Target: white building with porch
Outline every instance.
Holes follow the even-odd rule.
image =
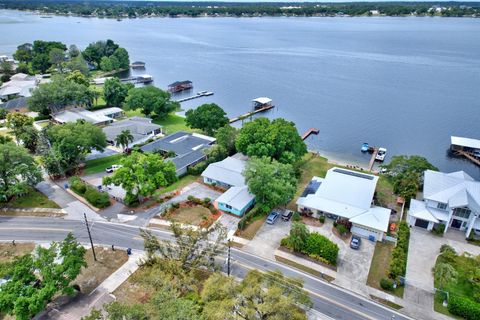
[[[447,232],[450,228],[459,230],[464,232],[467,238],[473,229],[476,233],[480,233],[480,182],[476,181],[466,173],[461,171],[450,173],[445,173],[428,170],[424,174],[423,201],[412,199],[410,205],[408,220],[410,226],[415,226],[430,230],[440,224],[446,225],[444,232]]]
[[[298,211],[310,214],[316,217],[323,215],[335,219],[346,219],[352,223],[351,232],[356,235],[378,241],[382,241],[388,229],[391,210],[386,208],[373,205],[373,199],[378,179],[377,176],[334,167],[328,170],[325,178],[314,177],[296,203],[298,207]]]

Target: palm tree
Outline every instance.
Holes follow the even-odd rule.
[[[130,143],[134,141],[134,137],[133,136],[130,132],[129,130],[123,130],[115,139],[115,144],[117,147],[121,146],[124,153],[126,149]]]

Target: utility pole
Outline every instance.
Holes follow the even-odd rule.
[[[227,275],[230,276],[230,266],[231,254],[230,256],[231,250],[231,242],[232,241],[228,240],[228,246],[227,263]]]
[[[89,227],[87,219],[85,212],[84,215],[85,223],[87,230],[90,241],[93,255],[94,259],[94,261],[98,261],[97,260],[96,256],[93,242]]]

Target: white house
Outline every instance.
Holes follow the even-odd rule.
[[[316,216],[325,215],[334,219],[341,218],[349,220],[352,224],[351,232],[356,235],[369,238],[373,238],[377,241],[382,241],[388,228],[391,209],[375,206],[372,204],[378,177],[374,175],[366,174],[335,167],[329,170],[324,178],[314,177],[297,202],[299,212],[309,212]]]
[[[445,225],[445,233],[451,228],[463,231],[467,237],[473,229],[480,233],[480,182],[476,181],[466,173],[461,171],[450,173],[445,173],[428,170],[424,173],[423,201],[412,199],[410,205],[408,220],[410,225],[432,230],[436,224],[441,224]]]

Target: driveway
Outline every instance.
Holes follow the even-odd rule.
[[[465,241],[463,232],[455,230],[450,230],[442,237],[438,237],[423,229],[416,227],[412,227],[410,237],[406,276],[407,284],[432,293],[434,287],[432,269],[434,267],[440,248],[443,244],[447,244],[453,247],[458,253],[467,252],[476,255],[480,254],[480,247],[469,244]]]
[[[274,254],[276,249],[280,246],[280,242],[282,238],[288,236],[290,229],[291,221],[287,222],[284,221],[279,217],[273,225],[265,223],[263,225],[258,231],[253,239],[247,244],[243,246],[242,250],[249,252],[256,255],[270,259],[275,260]]]
[[[310,231],[319,233],[325,236],[338,245],[339,249],[339,253],[337,263],[337,277],[334,283],[343,287],[356,291],[364,291],[374,251],[375,245],[376,244],[363,238],[359,250],[354,250],[349,247],[349,243],[350,239],[343,240],[338,237],[332,232],[333,224],[332,220],[326,219],[325,223],[320,227],[309,226]]]

